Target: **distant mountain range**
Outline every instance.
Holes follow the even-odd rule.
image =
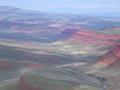
[[[105,30],[113,29],[117,27],[119,28],[120,24],[120,23],[119,19],[113,18],[110,21],[108,18],[88,16],[81,15],[65,14],[66,13],[62,14],[48,13],[33,11],[20,9],[18,8],[7,6],[0,6],[0,27],[1,31],[0,32],[1,34],[0,38],[6,38],[18,40],[22,40],[43,41],[47,41],[45,42],[51,41],[49,42],[58,40],[62,38],[63,39],[63,34],[64,30],[66,32],[67,28],[69,30],[73,28],[74,28],[74,31],[79,30],[77,31],[81,30],[81,28],[89,29],[91,31],[104,31],[104,33],[106,33]],[[65,38],[66,36],[66,34],[64,34]],[[51,31],[52,29],[52,33]],[[49,38],[50,37],[52,38]]]
[[[67,15],[71,15],[69,14],[74,15],[78,15],[91,16],[103,17],[107,17],[111,18],[109,17],[114,18],[112,17],[117,18],[119,18],[119,16],[120,18],[119,13],[113,13],[115,12],[111,13],[99,13],[101,12],[95,13],[94,9],[93,11],[91,10],[92,11],[78,9],[74,8],[59,8],[50,10],[50,12],[42,11],[35,11],[22,9],[10,6],[0,6],[0,13],[5,14],[3,15],[7,15],[7,13],[11,14],[9,13],[23,14],[21,15],[27,14],[25,15],[30,14],[33,16],[36,15],[38,17],[39,14],[46,15],[46,14],[53,15],[57,14],[58,16],[58,14],[65,15],[66,14]],[[53,12],[56,11],[58,12]]]

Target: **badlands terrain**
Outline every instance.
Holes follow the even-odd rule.
[[[91,16],[86,16],[66,14],[59,14],[38,12],[34,11],[24,10],[18,8],[6,6],[0,6],[0,90],[120,90],[120,18],[118,17]]]

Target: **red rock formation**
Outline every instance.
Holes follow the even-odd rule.
[[[2,68],[7,69],[12,67],[12,66],[9,62],[5,61],[1,61],[0,59],[0,68]]]
[[[19,82],[18,83],[17,89],[18,88],[17,90],[42,90],[40,88],[36,88],[31,85],[26,79],[24,76],[22,77],[21,78]]]
[[[78,31],[73,34],[72,34],[71,38],[68,39],[69,42],[73,42],[83,44],[92,44],[90,45],[94,44],[93,45],[97,44],[102,45],[113,45],[115,42],[116,41],[120,39],[120,35],[114,35],[99,33],[91,31],[83,30],[79,30],[81,31]]]
[[[45,65],[41,64],[31,64],[27,67],[33,69],[39,69],[43,67]]]
[[[108,66],[111,67],[120,67],[120,45],[116,45],[116,46],[112,48],[112,49],[99,59],[98,63],[96,64],[102,65],[106,67]]]

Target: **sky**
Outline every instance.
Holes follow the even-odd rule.
[[[24,9],[32,10],[37,11],[51,12],[66,13],[89,13],[87,14],[92,13],[92,14],[95,13],[120,13],[120,0],[0,0],[0,6],[12,6]]]

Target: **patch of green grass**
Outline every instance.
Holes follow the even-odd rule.
[[[28,73],[27,78],[28,83],[34,87],[38,87],[42,89],[43,90],[72,90],[72,87],[76,86],[75,85],[75,84],[68,82],[60,80],[54,80],[46,78],[43,77],[39,75],[40,76],[36,75],[33,75],[29,74]]]
[[[11,85],[0,86],[0,90],[17,90],[17,84],[11,84],[13,85],[9,84]]]

